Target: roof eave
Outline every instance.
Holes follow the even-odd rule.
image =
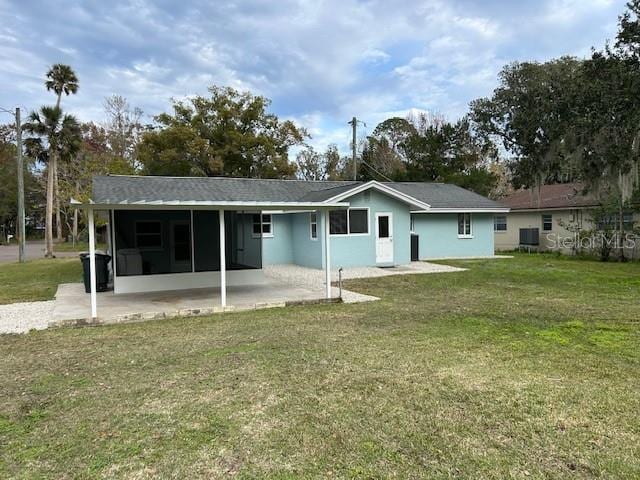
[[[553,211],[564,210],[568,210],[591,209],[596,208],[600,206],[599,204],[594,204],[592,205],[575,205],[567,206],[529,207],[531,206],[523,207],[510,207],[511,212],[533,212],[553,210]]]
[[[437,208],[433,207],[426,210],[412,210],[411,213],[506,213],[510,212],[510,209],[506,207],[500,207],[468,208],[463,207],[449,208]]]
[[[234,209],[243,208],[247,209],[278,210],[293,210],[303,208],[317,209],[320,208],[345,208],[349,207],[349,202],[333,202],[329,203],[321,202],[267,202],[253,201],[249,202],[235,201],[143,201],[131,202],[127,201],[119,202],[95,202],[91,199],[83,203],[72,199],[71,203],[75,208],[94,209],[146,209],[177,208],[210,209],[214,208],[223,209]]]

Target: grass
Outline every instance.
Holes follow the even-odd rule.
[[[638,478],[640,474],[640,394],[637,381],[640,376],[640,273],[638,264],[605,264],[533,255],[518,255],[512,260],[450,262],[470,268],[467,272],[382,278],[349,282],[351,288],[383,298],[379,303],[298,307],[106,327],[50,330],[19,336],[0,336],[0,478],[367,478]]]
[[[62,259],[44,259],[29,261],[23,264],[16,263],[0,264],[0,305],[18,302],[49,300],[54,298],[58,284],[65,283],[78,282],[82,280],[82,266],[78,258],[66,258]]]
[[[74,246],[72,242],[64,242],[60,243],[54,243],[54,252],[89,252],[89,244],[81,242],[78,243]],[[106,250],[106,244],[96,244],[96,250]]]

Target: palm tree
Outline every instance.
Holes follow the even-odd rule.
[[[54,64],[46,74],[47,80],[45,81],[45,85],[48,91],[52,89],[57,96],[56,108],[60,108],[61,98],[62,94],[68,95],[77,93],[79,87],[78,83],[78,79],[74,71],[69,65],[59,64]]]
[[[46,74],[47,79],[45,85],[48,91],[52,89],[57,96],[56,108],[60,108],[61,98],[63,93],[68,95],[77,93],[79,87],[78,83],[78,79],[74,71],[69,65],[59,64],[54,64]],[[62,225],[60,211],[60,203],[58,181],[58,174],[57,169],[53,171],[54,179],[55,198],[56,210],[56,236],[58,241],[62,241]]]
[[[76,118],[70,115],[64,115],[59,107],[44,106],[37,112],[32,112],[29,116],[28,122],[23,127],[26,132],[35,136],[27,142],[27,154],[47,164],[46,212],[45,219],[45,257],[49,258],[53,256],[53,213],[55,182],[55,174],[59,160],[65,160],[76,154],[80,146],[81,136],[80,127]]]

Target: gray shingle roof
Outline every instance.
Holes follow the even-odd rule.
[[[96,176],[93,182],[93,201],[98,204],[142,203],[147,202],[263,202],[274,203],[321,202],[348,191],[363,183],[354,181],[317,181],[254,179],[219,177],[170,177],[148,176]],[[435,208],[502,208],[503,206],[482,196],[454,185],[435,183],[409,182],[388,182],[384,184]]]
[[[385,184],[403,193],[423,202],[428,204],[433,208],[505,208],[504,206],[483,196],[453,184],[434,183],[422,182],[390,182]]]
[[[321,200],[302,200],[307,194],[320,190],[347,185],[354,185],[354,182],[314,182],[298,180],[281,180],[216,177],[171,177],[149,176],[96,176],[93,181],[93,202],[100,204],[129,203],[158,201],[171,202],[196,202],[201,201],[218,202],[278,202],[323,201]]]

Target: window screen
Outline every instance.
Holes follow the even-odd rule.
[[[160,221],[139,221],[135,223],[136,236],[135,243],[137,248],[162,248],[162,225]]]
[[[347,234],[347,210],[335,210],[330,212],[330,233],[335,235],[336,234]]]
[[[252,233],[254,237],[260,237],[261,235],[264,237],[269,237],[273,236],[272,221],[272,214],[252,214]]]
[[[350,209],[348,213],[349,215],[349,234],[364,234],[368,233],[368,209]]]
[[[458,216],[458,236],[471,236],[471,213],[459,213]]]
[[[315,240],[316,238],[317,240],[317,215],[314,211],[313,213],[310,213],[310,238]]]
[[[553,226],[552,219],[552,215],[550,214],[545,214],[543,215],[542,216],[542,221],[543,231],[551,231]]]

